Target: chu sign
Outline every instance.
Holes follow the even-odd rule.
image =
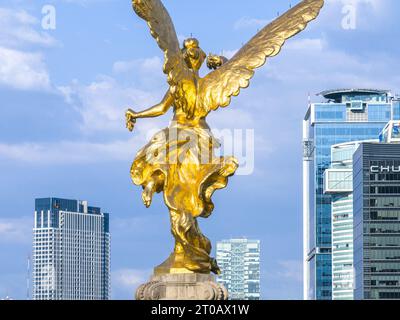
[[[373,173],[400,173],[400,165],[398,166],[371,166],[370,168],[370,172]]]

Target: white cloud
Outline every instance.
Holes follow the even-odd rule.
[[[126,130],[125,125],[125,112],[127,108],[131,108],[137,111],[148,108],[161,100],[163,96],[162,91],[156,92],[155,90],[147,91],[143,89],[138,89],[135,85],[124,86],[117,82],[114,78],[107,76],[100,76],[97,80],[87,85],[82,85],[75,81],[71,85],[58,88],[65,98],[66,102],[70,104],[81,114],[83,121],[81,129],[87,133],[99,131],[111,131],[122,132]],[[159,127],[160,120],[144,121],[138,120],[135,130],[144,133],[155,127]],[[163,72],[160,69],[159,73]]]
[[[112,282],[112,293],[113,299],[122,299],[133,300],[136,290],[140,285],[145,283],[150,280],[151,270],[143,270],[131,269],[125,268],[127,269],[120,269],[112,272],[111,276]]]
[[[268,60],[267,66],[260,73],[270,80],[274,80],[283,83],[292,90],[302,89],[305,94],[311,89],[317,90],[329,87],[385,87],[394,85],[393,80],[394,76],[388,78],[387,68],[388,64],[397,69],[398,63],[387,55],[386,57],[375,55],[368,56],[366,53],[363,57],[341,50],[333,49],[324,39],[313,38],[309,39],[290,40],[283,48],[282,53],[276,58]],[[303,89],[301,83],[306,83],[308,87]]]
[[[12,270],[8,269],[9,265],[5,263],[5,260],[2,255],[2,263],[7,266],[0,274],[0,299],[8,298],[14,300],[26,300],[26,270],[25,273],[23,265],[25,261],[23,256],[20,260],[21,264],[16,267],[12,268]]]
[[[387,20],[392,13],[391,4],[392,0],[326,0],[326,4],[319,17],[314,25],[318,25],[319,28],[322,27],[326,30],[333,30],[345,32],[350,32],[356,30],[373,31],[375,32],[381,28],[383,28],[382,32],[386,32],[384,25],[387,24]],[[355,29],[351,28],[344,28],[343,23],[349,24],[349,18],[353,18],[351,20]]]
[[[125,269],[121,269],[116,271],[112,273],[113,282],[122,287],[127,287],[133,289],[138,286],[149,280],[149,276],[151,275],[151,270],[147,270]]]
[[[36,89],[41,90],[50,88],[50,80],[43,57],[40,53],[29,53],[3,47],[0,46],[0,84],[18,89],[27,90]]]
[[[0,144],[0,158],[12,160],[25,163],[31,163],[45,165],[52,164],[57,165],[79,163],[95,163],[111,161],[128,161],[132,160],[135,153],[143,142],[140,137],[135,137],[131,139],[112,141],[113,142],[98,143],[75,141],[62,141],[55,143],[34,143],[12,144]]]
[[[128,61],[118,61],[114,63],[113,68],[113,73],[123,73],[128,72],[134,70],[138,70],[141,72],[146,74],[156,72],[161,73],[162,71],[163,64],[160,58],[157,56],[151,58],[143,59],[139,59]]]
[[[37,18],[22,10],[15,10],[4,8],[0,8],[0,45],[14,47],[18,47],[26,45],[30,45],[53,46],[57,44],[57,41],[47,33],[43,31],[39,31],[40,23]]]
[[[32,241],[32,231],[33,223],[32,218],[25,217],[21,218],[13,218],[9,219],[5,218],[0,218],[0,242],[5,243],[28,243]]]
[[[23,10],[16,10],[0,7],[0,85],[6,86],[21,90],[46,90],[50,88],[50,78],[45,63],[45,59],[42,53],[27,51],[27,47],[37,46],[46,47],[57,45],[59,43],[46,32],[40,30],[40,21],[35,17]]]
[[[371,6],[375,9],[377,9],[381,7],[381,5],[386,1],[384,0],[327,0],[328,5],[329,4],[331,3],[336,4],[338,3],[344,5],[352,5],[356,6],[363,5],[367,5]]]

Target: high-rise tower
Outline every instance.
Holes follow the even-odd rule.
[[[368,89],[341,89],[337,90],[326,91],[320,94],[327,100],[322,103],[314,103],[310,104],[303,122],[303,144],[304,148],[303,161],[303,215],[304,295],[304,299],[332,300],[332,260],[331,256],[332,248],[331,230],[332,222],[331,210],[332,196],[324,192],[324,173],[331,165],[331,146],[340,143],[363,140],[375,139],[390,119],[400,118],[400,104],[393,99],[388,91]]]
[[[229,293],[229,299],[234,300],[260,300],[260,241],[256,240],[240,239],[232,239],[218,242],[217,245],[217,260],[221,270],[221,274],[218,278],[217,281],[225,286]]]
[[[105,300],[110,298],[110,248],[109,215],[101,212],[100,208],[88,206],[87,201],[70,200],[54,198],[45,198],[35,200],[33,252],[33,300]]]

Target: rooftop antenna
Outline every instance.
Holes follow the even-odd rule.
[[[308,103],[310,106],[311,102],[311,95],[309,91],[308,93]]]

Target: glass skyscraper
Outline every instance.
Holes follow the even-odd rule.
[[[353,262],[353,155],[360,144],[359,142],[351,142],[332,146],[331,151],[331,167],[324,172],[324,193],[332,195],[332,300],[353,300],[354,281]]]
[[[324,192],[324,176],[325,170],[331,167],[331,145],[354,141],[375,139],[390,119],[400,117],[398,101],[394,101],[388,91],[363,89],[341,89],[323,92],[319,94],[327,100],[322,103],[316,103],[310,104],[303,122],[303,241],[304,267],[304,299],[328,300],[332,299],[332,195]]]
[[[110,247],[109,214],[101,212],[100,208],[88,206],[87,201],[83,201],[52,198],[35,199],[33,239],[33,300],[106,300],[110,298]]]
[[[400,299],[400,122],[391,122],[387,127],[382,136],[382,143],[362,143],[354,155],[353,161],[354,165],[354,253],[355,277],[355,285],[354,296],[356,300],[385,299]]]
[[[230,240],[224,240],[217,243],[217,261],[221,270],[221,275],[217,277],[217,281],[225,286],[229,293],[229,300],[260,300],[260,241],[256,240],[240,239],[232,239]]]

